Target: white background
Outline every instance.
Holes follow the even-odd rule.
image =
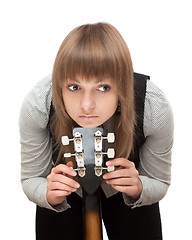
[[[190,1],[164,0],[159,1],[151,0],[140,1],[136,0],[131,1],[115,0],[80,1],[38,0],[29,1],[25,0],[8,0],[0,2],[0,103],[1,108],[0,127],[1,170],[0,175],[0,201],[1,211],[0,215],[1,221],[0,239],[10,239],[31,240],[35,239],[34,229],[35,223],[35,205],[28,200],[22,191],[20,183],[20,152],[18,122],[20,107],[23,99],[27,92],[42,78],[51,72],[54,60],[59,47],[65,36],[75,27],[82,24],[103,21],[113,24],[120,32],[125,39],[130,49],[134,65],[134,71],[150,75],[152,80],[165,92],[172,106],[175,120],[175,142],[173,151],[172,184],[166,196],[161,202],[161,206],[164,240],[177,239],[192,239],[191,223],[188,217],[192,214],[191,189],[191,170],[192,166],[191,147],[192,143],[191,138],[192,133],[191,112],[191,83],[192,79],[191,68],[192,51],[191,16],[192,9]]]

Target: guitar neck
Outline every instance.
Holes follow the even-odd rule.
[[[108,148],[107,152],[103,152],[103,139],[106,139],[110,143],[114,142],[114,133],[108,133],[107,137],[103,136],[103,127],[91,128],[84,128],[78,127],[73,129],[73,139],[69,139],[66,135],[62,137],[62,141],[63,145],[68,145],[70,140],[74,142],[74,154],[69,153],[65,153],[63,157],[69,157],[74,156],[77,164],[77,168],[78,172],[80,185],[82,186],[83,192],[83,204],[84,226],[85,240],[102,240],[102,222],[100,212],[100,186],[102,179],[102,172],[104,168],[103,165],[103,156],[104,154],[108,156],[108,158],[114,158],[114,149]]]
[[[85,235],[84,239],[87,240],[101,240],[103,239],[102,234],[102,223],[100,211],[100,194],[99,196],[100,189],[98,189],[98,191],[92,195],[87,195],[85,191],[83,194],[83,202],[84,220],[84,231]]]

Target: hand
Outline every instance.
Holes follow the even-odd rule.
[[[46,197],[48,202],[52,205],[56,205],[62,203],[67,195],[70,195],[71,193],[76,191],[80,186],[76,181],[71,178],[77,175],[77,173],[70,167],[73,167],[73,163],[72,162],[68,162],[66,165],[62,164],[59,165],[53,168],[51,172],[47,177],[47,190]]]
[[[138,200],[142,191],[142,184],[139,178],[139,174],[135,167],[134,163],[124,158],[117,158],[106,162],[107,167],[108,166],[120,166],[115,170],[111,172],[104,174],[103,177],[106,181],[106,183],[111,185],[112,187],[118,191],[125,193],[129,196],[133,198],[134,200]]]

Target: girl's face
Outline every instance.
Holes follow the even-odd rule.
[[[80,77],[76,78],[78,79],[70,80],[66,81],[62,89],[63,100],[64,102],[65,108],[68,114],[76,123],[82,127],[87,128],[94,128],[99,126],[109,119],[115,112],[117,108],[118,100],[117,88],[113,82],[108,78],[100,80],[93,78],[93,80],[89,82],[86,81]]]

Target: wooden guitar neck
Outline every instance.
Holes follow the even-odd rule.
[[[87,193],[85,191],[83,194],[83,203],[84,221],[84,239],[87,240],[103,240],[102,229],[102,222],[100,204],[100,188],[92,195],[87,195]]]

